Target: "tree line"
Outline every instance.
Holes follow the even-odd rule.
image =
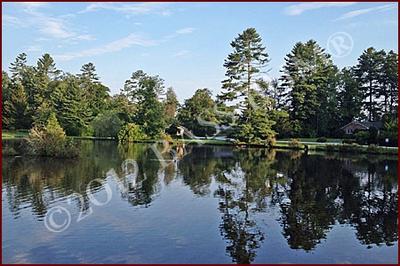
[[[210,90],[206,88],[198,89],[192,97],[179,104],[173,88],[165,88],[164,80],[157,75],[153,76],[139,70],[134,72],[117,95],[111,95],[109,88],[101,82],[92,63],[83,64],[79,74],[66,73],[57,68],[53,59],[49,54],[44,54],[34,66],[28,66],[26,53],[19,54],[10,67],[8,73],[2,70],[2,124],[4,129],[28,129],[45,125],[53,113],[68,135],[125,138],[129,140],[152,139],[172,134],[177,126],[183,126],[197,136],[211,136],[223,134],[245,143],[272,144],[277,137],[341,137],[340,127],[354,120],[383,121],[385,125],[381,135],[397,140],[398,70],[398,55],[393,51],[378,50],[372,47],[365,50],[359,57],[356,65],[339,69],[333,62],[330,55],[314,40],[296,43],[290,53],[286,55],[281,77],[274,79],[268,79],[268,63],[270,59],[261,37],[254,28],[248,28],[237,36],[231,43],[232,51],[224,61],[226,72],[220,93],[214,98]]]

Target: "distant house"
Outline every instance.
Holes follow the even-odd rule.
[[[349,135],[354,134],[355,131],[364,130],[368,130],[373,127],[374,128],[378,129],[377,130],[381,129],[383,124],[382,123],[381,121],[377,121],[373,122],[368,121],[366,122],[353,121],[349,123],[340,128],[345,134]]]

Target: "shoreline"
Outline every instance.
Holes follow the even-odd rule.
[[[337,153],[356,153],[378,155],[392,155],[390,156],[398,155],[398,147],[391,147],[370,145],[348,144],[343,144],[339,142],[334,142],[324,143],[305,141],[299,141],[298,145],[292,146],[288,140],[277,140],[275,144],[270,148],[287,150],[310,151],[332,152]],[[227,146],[258,148],[269,148],[264,145],[256,144],[236,144],[230,141],[210,139],[182,139],[176,140],[176,139],[170,144],[175,144],[184,143],[190,145],[204,145]],[[113,141],[118,142],[113,138],[109,137],[73,136],[68,137],[78,140],[107,141]],[[2,134],[2,140],[13,140],[26,138],[27,134],[11,134]],[[135,141],[134,143],[152,143],[161,142],[161,140],[143,140],[139,141]]]

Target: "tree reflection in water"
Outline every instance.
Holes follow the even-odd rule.
[[[82,157],[77,160],[58,160],[41,158],[3,157],[3,194],[15,219],[20,218],[21,209],[30,208],[35,216],[41,220],[51,204],[76,192],[83,195],[83,209],[88,209],[90,205],[86,192],[86,186],[95,178],[106,179],[110,169],[115,169],[116,174],[128,189],[121,192],[121,197],[132,205],[148,207],[162,191],[162,186],[167,186],[175,180],[190,188],[193,194],[199,196],[214,196],[218,201],[218,209],[221,215],[221,222],[219,228],[221,235],[227,243],[226,251],[235,263],[250,263],[255,260],[257,251],[268,237],[268,230],[263,229],[259,216],[267,211],[269,206],[279,207],[280,214],[277,219],[282,228],[282,233],[291,249],[315,250],[333,226],[338,223],[354,226],[356,232],[356,236],[362,245],[369,247],[376,245],[393,245],[397,240],[397,208],[398,204],[397,191],[397,161],[379,157],[353,157],[341,155],[308,155],[301,153],[269,151],[265,149],[242,149],[220,146],[171,146],[165,152],[165,147],[158,147],[164,154],[167,164],[162,165],[149,145],[139,144],[118,147],[112,142],[83,142],[82,147]],[[133,170],[120,166],[125,159],[132,159],[137,162],[138,170],[134,182],[127,179]],[[92,191],[101,190],[102,184],[93,183]],[[76,200],[77,208],[81,209],[82,202]]]

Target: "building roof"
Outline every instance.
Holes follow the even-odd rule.
[[[356,124],[361,126],[362,127],[366,128],[364,129],[370,129],[368,128],[373,127],[377,129],[378,129],[382,128],[383,124],[382,121],[366,121],[360,122],[362,121],[356,121],[354,120],[349,123],[341,127],[340,129],[343,129],[347,127],[352,124]]]

